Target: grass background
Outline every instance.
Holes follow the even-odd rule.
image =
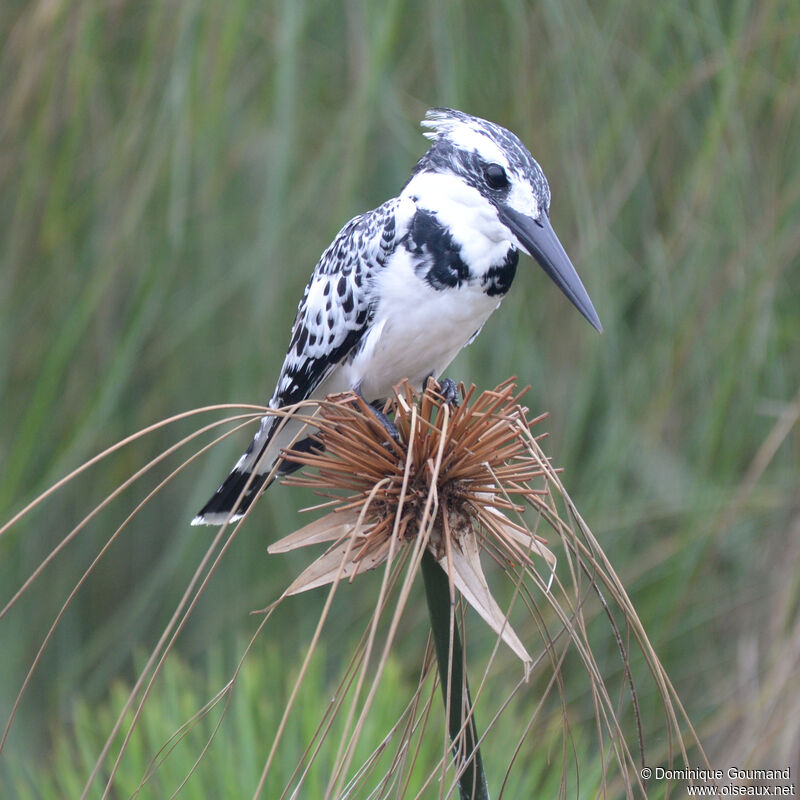
[[[495,120],[517,132],[545,168],[553,190],[552,221],[595,302],[606,332],[598,337],[529,260],[522,264],[512,292],[476,342],[456,360],[449,374],[486,388],[513,373],[532,385],[529,406],[551,412],[549,449],[583,515],[605,545],[715,762],[800,769],[800,489],[800,112],[800,6],[792,2],[520,2],[266,0],[262,2],[8,0],[0,12],[0,522],[86,458],[136,430],[173,413],[210,403],[266,401],[284,353],[297,299],[319,254],[345,220],[396,193],[425,146],[417,123],[430,105],[450,105]],[[210,539],[187,522],[247,443],[244,435],[213,450],[150,503],[78,597],[49,648],[0,764],[24,750],[42,759],[73,713],[74,701],[102,702],[112,678],[131,674],[132,651],[155,641]],[[303,560],[267,558],[266,544],[295,526],[304,495],[283,488],[265,498],[226,558],[181,641],[181,652],[201,673],[208,648],[223,651],[253,624],[246,612],[270,602]],[[57,495],[0,540],[0,584],[6,597],[85,512],[178,435],[172,429],[139,442]],[[76,578],[146,489],[138,485],[90,526],[0,627],[0,710],[4,718],[37,645]],[[317,603],[298,603],[276,645],[295,655],[318,615]]]

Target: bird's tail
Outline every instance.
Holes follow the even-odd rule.
[[[221,525],[227,521],[234,522],[240,520],[258,495],[273,469],[282,449],[291,446],[296,450],[305,451],[313,448],[315,442],[307,437],[292,444],[302,430],[303,424],[291,418],[282,425],[282,417],[266,416],[247,450],[239,459],[233,469],[192,521],[191,525]],[[297,464],[286,462],[279,465],[274,475],[279,476],[288,474],[299,468]]]
[[[250,506],[267,478],[268,473],[253,475],[252,471],[241,471],[234,468],[190,523],[194,525],[220,525],[229,520],[233,522],[240,520]]]

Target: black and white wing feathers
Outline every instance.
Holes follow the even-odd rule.
[[[372,211],[356,217],[345,225],[322,255],[304,291],[292,329],[289,348],[274,393],[268,405],[275,409],[293,405],[311,397],[334,369],[357,353],[369,328],[376,305],[373,288],[373,275],[383,267],[395,248],[398,236],[396,214],[400,200],[392,199]],[[280,453],[298,434],[300,423],[280,425],[280,417],[265,416],[256,435],[229,475],[194,519],[192,524],[219,524],[229,517],[234,521],[241,517],[255,498]]]
[[[374,210],[351,220],[340,232],[321,257],[305,289],[292,330],[289,349],[270,406],[277,408],[293,404],[308,398],[335,367],[356,351],[372,319],[375,305],[372,280],[374,273],[382,268],[396,246],[396,223],[395,212],[399,201],[395,198]]]

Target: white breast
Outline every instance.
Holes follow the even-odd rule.
[[[398,214],[398,232],[405,230],[417,209],[433,213],[458,247],[462,259],[469,267],[472,278],[461,285],[437,290],[427,283],[422,272],[416,274],[414,256],[404,247],[399,245],[383,269],[376,272],[374,289],[378,302],[372,325],[359,351],[350,363],[341,364],[319,388],[314,396],[359,387],[364,397],[371,400],[389,396],[394,386],[406,378],[419,390],[429,374],[438,378],[467,342],[483,325],[500,303],[500,298],[486,294],[480,280],[491,267],[504,261],[511,245],[508,229],[499,222],[496,210],[479,192],[452,174],[417,173],[403,190]]]
[[[411,254],[401,247],[394,255],[390,263],[377,277],[377,291],[379,298],[373,325],[362,348],[350,364],[341,369],[341,378],[352,387],[360,385],[363,395],[370,400],[388,396],[395,385],[406,377],[415,388],[420,388],[428,375],[440,376],[457,354],[499,305],[499,298],[487,296],[477,281],[438,292],[414,272]]]

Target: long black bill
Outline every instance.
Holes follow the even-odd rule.
[[[602,332],[602,326],[589,296],[578,274],[555,233],[547,216],[543,213],[538,220],[523,214],[507,206],[500,205],[498,209],[500,219],[518,239],[520,243],[537,261],[542,268],[596,330]]]

